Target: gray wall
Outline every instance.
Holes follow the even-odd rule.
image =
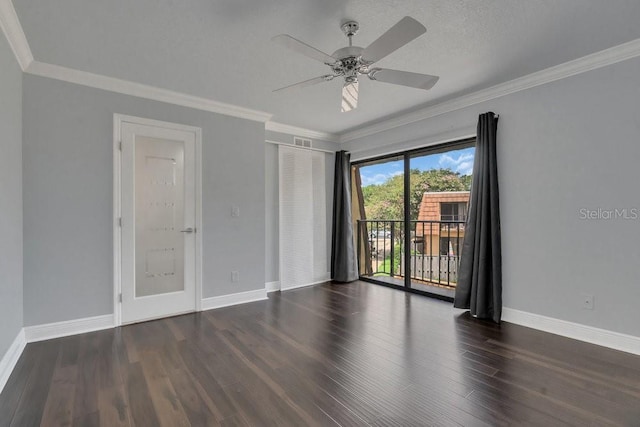
[[[581,220],[580,209],[625,209],[640,208],[638,184],[640,180],[640,59],[637,58],[399,128],[345,144],[354,154],[354,159],[417,146],[474,133],[478,114],[491,110],[500,114],[498,129],[498,157],[500,181],[503,250],[504,306],[613,331],[640,336],[640,273],[640,220]],[[595,309],[590,311],[582,308],[581,294],[595,295]]]
[[[279,281],[279,179],[278,146],[270,143],[265,143],[265,193],[266,197],[265,214],[266,231],[265,250],[265,282],[272,282]],[[326,272],[330,272],[330,263],[333,193],[335,155],[327,153],[325,159],[326,175],[327,235],[327,241],[328,263]],[[270,131],[265,131],[265,140],[275,141],[284,143],[293,144],[293,135]],[[334,151],[339,150],[339,145],[332,142],[313,139],[313,147],[325,150]]]
[[[3,34],[0,31],[0,133],[1,137],[0,148],[0,325],[0,360],[18,334],[23,325],[23,288],[22,265],[23,261],[22,186],[22,72]]]
[[[24,81],[24,288],[25,326],[113,313],[112,232],[112,139],[113,113],[119,113],[195,126],[203,128],[203,297],[210,297],[264,288],[264,263],[255,261],[264,259],[265,238],[264,147],[264,124],[122,95],[25,74]],[[240,218],[231,218],[231,205],[240,206]],[[240,271],[240,283],[231,283],[231,270]]]

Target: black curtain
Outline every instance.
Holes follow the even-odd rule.
[[[351,187],[350,154],[345,151],[338,151],[335,156],[335,165],[333,211],[331,267],[331,278],[336,281],[343,282],[350,282],[358,279],[357,257],[354,242],[354,237],[351,207]]]
[[[496,150],[496,138],[498,118],[492,111],[479,116],[470,203],[464,238],[454,304],[456,308],[470,309],[471,316],[483,319],[490,319],[497,323],[500,323],[502,308],[501,236],[500,221],[498,180]]]

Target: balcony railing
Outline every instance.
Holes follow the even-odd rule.
[[[465,221],[425,221],[415,220],[410,222],[408,237],[410,241],[410,256],[409,273],[412,282],[454,288],[458,282],[459,256],[464,237]],[[404,222],[399,220],[358,220],[358,257],[360,261],[360,275],[367,277],[392,277],[404,278],[407,274],[405,263],[405,240],[406,236]]]

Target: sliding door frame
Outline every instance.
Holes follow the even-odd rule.
[[[387,159],[397,159],[402,157],[403,161],[404,181],[404,191],[403,195],[404,211],[403,217],[405,234],[404,241],[404,263],[405,267],[404,282],[402,286],[389,283],[377,280],[373,277],[368,277],[360,275],[360,266],[358,266],[359,276],[359,280],[397,289],[412,293],[424,295],[438,299],[452,302],[454,300],[447,296],[437,294],[412,288],[411,283],[411,250],[410,227],[411,222],[410,197],[411,182],[410,181],[411,159],[420,155],[432,155],[465,148],[474,147],[476,142],[476,137],[472,136],[458,140],[433,145],[369,158],[351,162],[351,166],[359,166],[374,162],[378,162]]]

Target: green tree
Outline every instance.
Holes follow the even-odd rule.
[[[410,215],[412,220],[417,220],[420,205],[424,192],[455,191],[469,191],[471,187],[471,176],[463,176],[449,169],[434,169],[423,171],[413,168],[410,172]],[[367,219],[374,220],[397,220],[402,221],[404,217],[403,211],[404,175],[397,175],[378,185],[370,185],[362,188],[366,215]]]

